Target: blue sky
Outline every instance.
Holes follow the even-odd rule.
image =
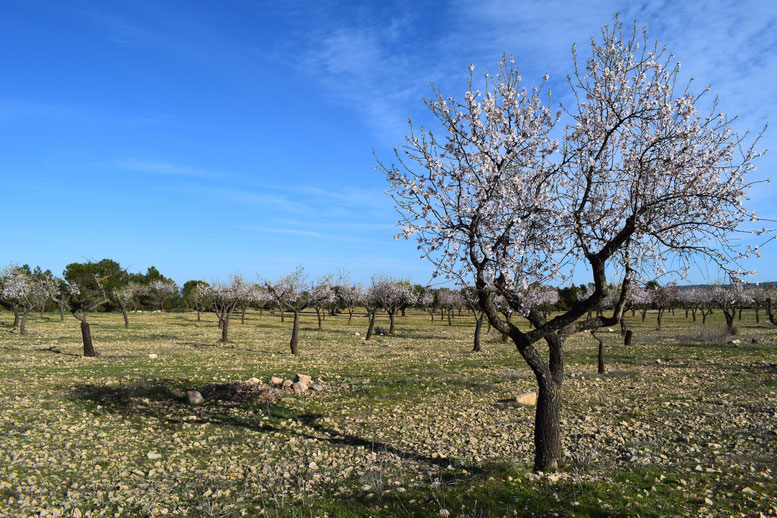
[[[679,58],[688,77],[694,76],[700,85],[712,84],[724,111],[740,115],[738,129],[760,129],[777,110],[777,4],[761,1],[717,2],[522,2],[502,0],[435,2],[412,1],[350,2],[154,1],[132,2],[0,0],[0,172],[4,221],[0,263],[35,263],[59,273],[70,262],[110,257],[134,272],[152,265],[176,280],[224,278],[232,272],[276,278],[301,264],[312,277],[342,269],[363,283],[378,272],[427,283],[432,269],[419,258],[414,242],[394,240],[396,216],[382,176],[374,169],[373,148],[383,160],[390,160],[392,147],[402,143],[408,117],[424,121],[423,98],[431,93],[430,80],[451,96],[463,94],[468,64],[492,71],[503,52],[514,55],[527,84],[535,84],[548,72],[556,102],[566,100],[565,76],[571,69],[571,44],[576,42],[584,59],[589,39],[618,12],[627,23],[635,19]],[[749,205],[763,216],[777,219],[777,183],[758,187]],[[747,264],[760,272],[755,280],[777,280],[777,248],[771,244],[760,261]],[[758,177],[772,178],[777,159],[769,154],[759,162]],[[715,271],[691,274],[693,282],[720,280]],[[763,147],[774,148],[774,129],[764,136]]]

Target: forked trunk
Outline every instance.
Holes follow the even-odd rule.
[[[696,314],[697,310],[696,309],[692,309],[691,311],[692,319],[693,322],[696,322]]]
[[[370,340],[373,333],[376,314],[375,312],[370,312],[369,315],[369,322],[368,329],[366,335],[365,340]]]
[[[431,318],[431,322],[434,322],[434,311],[429,311],[430,316]]]
[[[90,325],[87,321],[85,315],[80,324],[82,336],[84,352],[84,357],[94,357],[96,356],[92,340],[90,329]]]
[[[351,321],[354,311],[353,309],[349,309],[349,315],[348,319],[347,324],[350,325]]]
[[[481,334],[482,324],[483,324],[484,314],[480,313],[482,314],[476,319],[476,324],[474,336],[474,344],[472,352],[480,352],[482,351],[480,338]]]
[[[294,314],[293,327],[292,334],[290,342],[290,349],[292,355],[298,355],[298,348],[299,326],[299,311],[295,311]]]
[[[19,325],[20,318],[19,315],[18,308],[16,304],[13,304],[14,320],[12,327],[12,329],[16,329]]]

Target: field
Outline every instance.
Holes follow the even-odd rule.
[[[575,335],[567,342],[563,422],[565,465],[559,473],[532,474],[534,407],[515,404],[515,394],[536,390],[533,376],[514,348],[484,330],[484,353],[470,354],[474,317],[457,316],[451,325],[420,311],[397,319],[397,335],[363,340],[367,320],[360,315],[347,325],[347,316],[328,317],[319,331],[314,314],[304,314],[298,358],[287,353],[292,319],[250,311],[242,325],[239,316],[231,319],[229,344],[219,345],[215,317],[207,314],[199,324],[194,313],[130,313],[131,328],[124,330],[121,314],[94,314],[91,321],[98,358],[82,359],[78,322],[68,315],[63,323],[56,314],[32,315],[26,337],[10,332],[8,311],[0,314],[0,516],[534,516],[589,516],[776,515],[777,499],[777,328],[746,310],[735,337],[722,334],[723,316],[718,312],[703,326],[679,313],[665,316],[663,330],[657,330],[654,313],[643,323],[629,314],[628,324],[634,331],[634,345],[624,348],[619,332],[599,332],[606,344],[607,374],[596,375],[596,341],[588,334]],[[321,391],[302,394],[268,385],[271,375],[290,380],[297,372],[321,379]],[[195,406],[186,402],[186,389],[200,390],[206,403]],[[262,384],[245,382],[255,376]]]

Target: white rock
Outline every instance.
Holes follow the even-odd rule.
[[[293,384],[293,382],[292,381],[287,379],[282,382],[282,386],[285,388],[291,387]]]
[[[315,383],[310,387],[312,391],[320,392],[324,390],[324,388],[321,384]]]
[[[154,359],[158,358],[158,354],[154,353],[151,353],[147,356],[151,359]]]
[[[259,378],[253,377],[249,379],[248,378],[247,383],[252,384],[257,384],[255,385],[261,384],[261,380]]]
[[[269,383],[272,385],[282,385],[284,380],[282,378],[273,376],[273,377],[270,378]]]
[[[310,383],[312,378],[310,377],[312,376],[297,373],[294,378],[293,380],[296,384],[296,382],[300,382],[306,384],[306,385]]]
[[[298,381],[298,382],[293,383],[292,387],[295,392],[298,393],[303,393],[307,391],[308,389],[308,385],[302,381]]]
[[[536,405],[537,401],[537,394],[534,392],[528,392],[526,393],[518,394],[515,399],[516,399],[516,403],[523,405],[531,406]]]
[[[147,458],[151,460],[157,460],[161,458],[163,456],[155,451],[151,451],[147,453]]]
[[[187,393],[187,397],[188,403],[194,405],[198,405],[204,403],[204,399],[201,394],[201,393],[195,390],[188,390]]]

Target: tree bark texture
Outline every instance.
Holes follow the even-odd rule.
[[[24,335],[27,333],[26,328],[26,323],[28,312],[28,308],[25,306],[23,309],[23,314],[19,328],[20,335]]]
[[[87,321],[85,315],[80,324],[83,344],[84,352],[84,357],[94,357],[96,356],[92,340],[90,329],[90,325]]]
[[[557,469],[561,465],[562,453],[560,435],[560,415],[562,398],[561,393],[561,384],[548,379],[548,382],[540,382],[536,410],[534,439],[536,448],[534,466],[534,471],[548,471]]]
[[[365,340],[370,340],[373,333],[375,320],[376,316],[376,312],[370,312],[369,315],[369,322],[368,329],[366,335]]]
[[[125,307],[122,308],[122,313],[124,321],[124,325],[125,329],[129,328],[129,324],[128,315],[127,311]]]
[[[223,343],[227,343],[228,341],[228,335],[229,319],[230,315],[227,313],[224,318],[221,322],[222,326],[221,331],[222,329],[222,333],[221,342]]]
[[[292,334],[290,342],[290,349],[292,355],[297,355],[298,353],[299,324],[299,312],[295,310],[294,314]]]
[[[476,323],[474,337],[474,343],[472,352],[482,352],[481,342],[480,337],[481,339],[481,333],[484,316],[481,312],[481,315],[477,318]]]
[[[390,323],[389,334],[393,336],[395,329],[394,311],[390,311],[389,314]]]

